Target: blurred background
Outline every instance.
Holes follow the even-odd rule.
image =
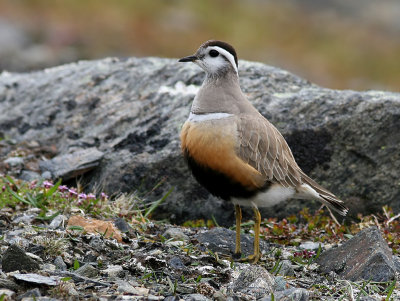
[[[211,38],[224,40],[234,45],[241,59],[258,61],[283,68],[325,87],[341,89],[379,89],[400,91],[400,0],[394,0],[236,0],[120,0],[116,1],[106,0],[0,0],[0,70],[17,71],[28,71],[83,59],[93,59],[111,56],[125,57],[132,56],[157,56],[175,58],[193,53],[202,42]]]

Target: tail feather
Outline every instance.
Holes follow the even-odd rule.
[[[337,212],[343,216],[347,214],[348,210],[349,209],[345,206],[343,201],[339,199],[332,193],[317,183],[305,174],[302,171],[301,176],[303,181],[310,186],[317,192],[321,199],[321,201]]]

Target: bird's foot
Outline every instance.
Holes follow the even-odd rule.
[[[255,264],[259,261],[260,257],[260,254],[255,254],[242,258],[241,258],[237,261],[242,262],[248,262],[254,264]]]

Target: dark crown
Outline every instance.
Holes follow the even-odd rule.
[[[201,45],[201,47],[205,48],[209,46],[216,46],[220,47],[224,49],[234,56],[235,64],[236,62],[236,67],[238,67],[238,61],[236,52],[234,48],[229,44],[225,42],[216,40],[209,40]]]

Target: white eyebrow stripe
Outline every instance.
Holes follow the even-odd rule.
[[[237,74],[238,74],[238,69],[236,65],[236,63],[234,57],[231,53],[224,49],[218,46],[209,46],[206,48],[211,49],[213,49],[224,55],[229,61],[233,67]]]

